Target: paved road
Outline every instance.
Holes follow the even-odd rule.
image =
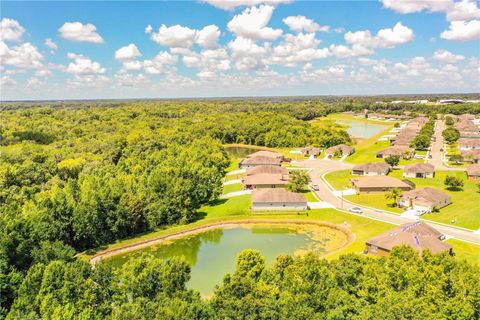
[[[431,146],[430,154],[432,157],[432,159],[427,159],[427,162],[435,166],[435,170],[451,170],[464,171],[466,168],[455,168],[444,165],[443,158],[444,154],[441,150],[444,146],[444,141],[442,133],[446,126],[443,120],[436,120],[435,127],[435,133],[434,131],[435,140]]]
[[[329,203],[336,208],[342,210],[347,210],[352,207],[359,205],[348,202],[339,197],[336,196],[331,188],[322,177],[325,174],[331,171],[349,169],[353,166],[348,163],[333,160],[319,159],[307,160],[297,163],[300,166],[311,169],[310,174],[313,183],[318,184],[319,190],[315,192],[322,200]],[[460,240],[471,242],[480,245],[480,235],[469,231],[453,227],[441,225],[433,222],[421,219],[425,222],[431,225],[444,234]],[[362,216],[391,223],[397,225],[414,221],[396,214],[361,206],[364,212]]]

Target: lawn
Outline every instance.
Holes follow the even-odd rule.
[[[471,263],[475,264],[480,265],[480,246],[473,244],[461,241],[454,239],[450,239],[445,241],[453,246],[453,250],[457,259],[464,259]]]
[[[417,188],[426,187],[433,187],[444,191],[448,193],[452,196],[452,204],[443,208],[438,212],[426,214],[421,217],[425,219],[475,230],[480,228],[480,206],[474,204],[479,203],[480,195],[475,182],[466,180],[465,172],[461,171],[437,171],[434,179],[425,179],[409,178],[409,180],[416,184]],[[358,204],[398,213],[404,211],[398,208],[390,207],[391,200],[385,199],[383,194],[368,194],[362,195],[345,196],[348,200]],[[339,189],[349,183],[349,178],[353,177],[348,169],[329,173],[324,177],[335,189]],[[457,176],[464,180],[465,185],[463,191],[454,191],[446,190],[444,184],[444,180],[447,174]],[[394,170],[388,175],[402,180],[402,170]]]
[[[225,180],[223,181],[227,182],[227,181],[243,179],[245,177],[245,173],[240,173],[238,174],[234,174],[226,175],[225,178]]]
[[[317,202],[319,201],[317,197],[315,196],[311,190],[302,190],[301,193],[303,193],[306,197],[308,202]]]
[[[223,194],[226,194],[234,192],[241,191],[244,189],[244,185],[241,183],[235,183],[237,184],[232,184],[223,186]]]

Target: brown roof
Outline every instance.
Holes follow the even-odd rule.
[[[393,146],[379,151],[378,150],[377,155],[383,154],[382,155],[386,156],[393,155],[397,155],[401,156],[402,155],[407,151],[411,152],[413,151],[409,148],[405,146]]]
[[[443,191],[434,188],[428,187],[424,187],[426,188],[422,188],[409,191],[402,195],[402,199],[419,199],[424,200],[429,203],[434,205],[438,203],[442,203],[446,201],[449,202],[451,201],[451,196]]]
[[[298,193],[289,192],[284,189],[278,188],[268,188],[264,189],[256,189],[252,191],[252,203],[258,202],[281,203],[293,203],[302,202],[306,204],[307,200],[304,194]]]
[[[474,164],[467,166],[466,171],[468,176],[480,176],[480,164]]]
[[[402,225],[373,238],[369,239],[366,243],[390,251],[393,247],[403,245],[408,245],[416,250],[421,251],[428,249],[433,253],[439,253],[450,250],[452,246],[439,240],[441,233],[423,222],[415,222]]]
[[[265,150],[261,150],[247,156],[247,158],[251,158],[259,156],[265,157],[269,157],[274,158],[283,159],[283,155],[279,153],[272,151]]]
[[[321,150],[321,149],[317,147],[310,146],[308,147],[302,148],[301,151],[302,153],[307,154],[313,155],[315,156],[320,154]]]
[[[480,159],[480,149],[476,149],[478,150],[463,150],[462,149],[461,154],[464,158],[479,159]]]
[[[353,147],[343,144],[338,144],[340,145],[333,146],[327,149],[326,152],[328,154],[334,154],[337,150],[341,150],[343,156],[351,153],[355,150]]]
[[[288,184],[289,180],[289,176],[287,175],[262,173],[264,174],[258,174],[246,176],[244,180],[244,184],[247,185],[284,185]]]
[[[360,164],[353,167],[353,170],[356,171],[375,172],[381,172],[379,173],[388,172],[390,169],[390,165],[384,162],[370,162],[368,163]]]
[[[404,172],[411,173],[433,173],[435,168],[433,165],[426,163],[413,163],[415,164],[411,164],[405,165],[404,170]]]
[[[403,181],[396,178],[391,177],[387,176],[366,176],[368,177],[356,178],[351,179],[352,183],[359,188],[393,188],[397,187],[400,188],[412,188],[412,186]]]
[[[480,146],[480,139],[471,138],[473,139],[467,138],[460,138],[458,141],[459,145],[462,146],[476,146],[476,147]]]
[[[251,175],[262,174],[279,174],[288,175],[289,173],[288,169],[284,168],[285,167],[266,165],[261,165],[263,166],[258,166],[250,168],[249,167],[246,171],[247,176]]]
[[[244,159],[240,162],[241,164],[260,165],[278,165],[282,162],[281,161],[280,159],[275,157],[258,155],[259,156],[249,157]]]

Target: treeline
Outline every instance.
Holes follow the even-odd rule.
[[[431,140],[434,134],[435,126],[435,122],[436,116],[433,116],[429,118],[429,120],[423,126],[416,137],[412,140],[411,146],[417,150],[427,150],[431,144]]]
[[[48,264],[39,263],[30,269],[21,284],[17,297],[6,319],[134,319],[138,320],[167,319],[379,319],[384,320],[409,319],[446,319],[471,320],[480,318],[480,269],[447,255],[435,255],[425,252],[422,259],[409,246],[393,249],[390,259],[376,259],[355,254],[345,255],[336,260],[328,261],[320,258],[312,253],[302,257],[279,256],[271,267],[266,266],[265,259],[257,250],[246,250],[238,254],[235,273],[225,277],[210,299],[204,301],[196,291],[186,289],[186,283],[190,277],[190,268],[184,261],[175,259],[165,261],[145,256],[128,261],[122,268],[113,271],[108,263],[102,263],[93,268],[85,262],[54,261]]]

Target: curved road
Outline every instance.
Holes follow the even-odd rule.
[[[390,223],[397,225],[414,221],[396,214],[385,211],[369,208],[351,203],[335,195],[329,184],[323,179],[323,175],[332,171],[351,169],[353,165],[335,160],[317,159],[312,160],[307,160],[296,163],[300,166],[311,169],[310,176],[313,184],[317,184],[319,189],[316,193],[322,200],[329,203],[339,210],[347,210],[352,207],[362,207],[364,212],[361,216]],[[445,235],[464,241],[480,245],[480,234],[476,234],[472,231],[451,226],[444,225],[427,220],[421,219],[422,221],[431,225]]]

